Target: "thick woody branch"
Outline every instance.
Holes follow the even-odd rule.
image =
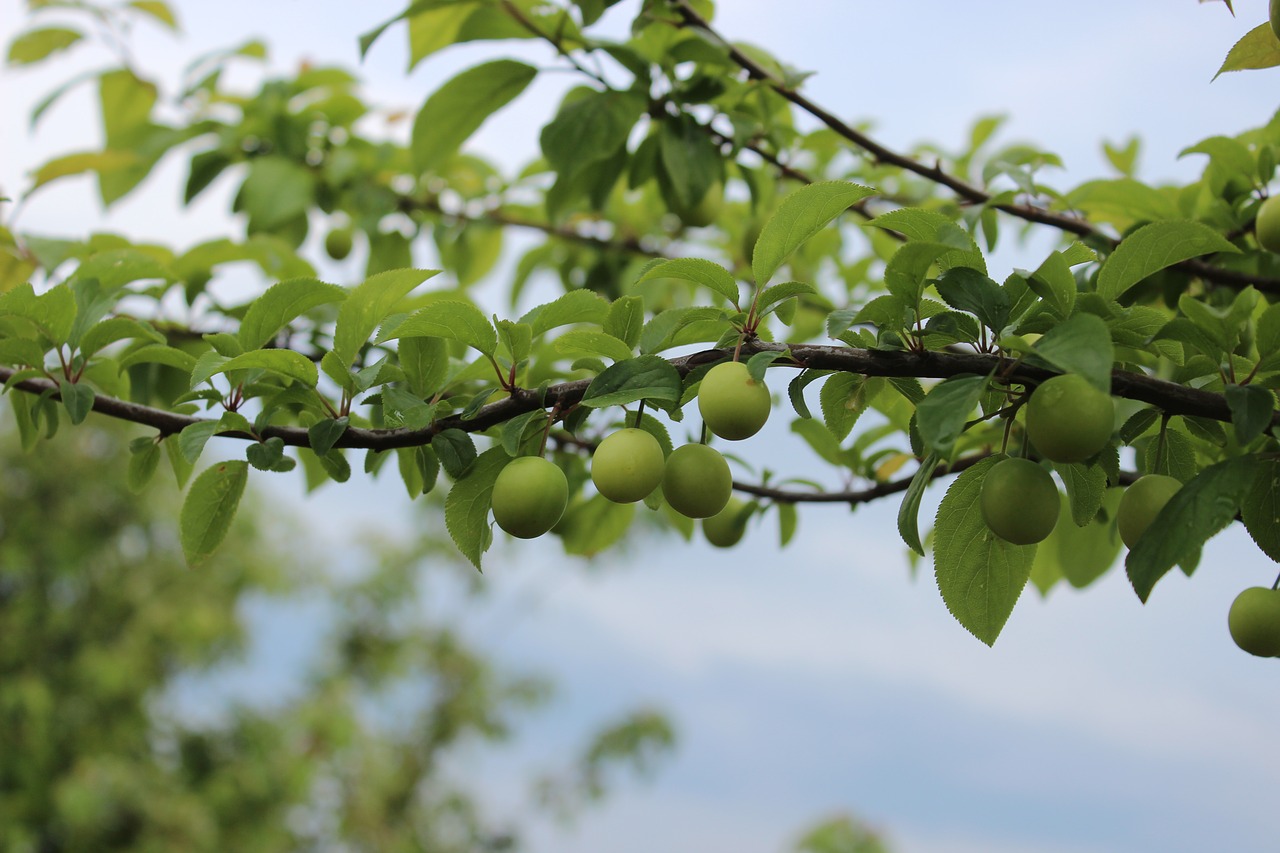
[[[951,190],[961,199],[972,204],[983,205],[990,203],[994,197],[984,189],[945,171],[938,165],[929,166],[909,156],[893,150],[853,127],[780,80],[769,70],[729,42],[685,0],[669,0],[685,25],[699,28],[723,45],[732,60],[752,78],[761,81],[780,95],[871,156],[875,162],[895,166]],[[1115,247],[1119,241],[1082,217],[1050,211],[1033,205],[996,204],[995,209],[1026,221],[1050,226],[1070,234]],[[1262,291],[1280,294],[1280,280],[1217,267],[1194,258],[1173,267],[1205,280],[1234,287],[1252,286]]]
[[[986,375],[995,371],[1000,382],[1035,385],[1054,375],[1053,371],[991,355],[928,352],[880,351],[822,345],[785,344],[753,341],[743,346],[743,354],[789,351],[791,360],[779,359],[773,367],[807,368],[856,373],[868,376],[889,377],[945,378],[969,374]],[[562,410],[580,402],[591,381],[583,379],[548,386],[542,394],[530,389],[515,389],[508,398],[484,406],[474,417],[448,416],[420,429],[384,429],[348,428],[336,447],[381,450],[425,445],[436,435],[449,428],[478,433],[526,412],[558,406]],[[1232,415],[1223,395],[1143,375],[1116,370],[1112,375],[1112,395],[1148,403],[1171,415],[1195,416],[1230,423]],[[205,419],[175,413],[97,394],[92,410],[107,416],[155,428],[168,436]],[[256,440],[278,437],[290,446],[309,447],[307,431],[300,427],[270,426],[257,436],[240,433],[222,433],[237,438]],[[727,351],[709,350],[670,360],[683,375],[698,366],[730,357]],[[48,379],[33,378],[16,381],[11,387],[30,394],[59,396],[58,385]],[[0,366],[0,381],[9,381],[17,371],[12,367]],[[1280,411],[1272,419],[1273,425],[1280,426]]]

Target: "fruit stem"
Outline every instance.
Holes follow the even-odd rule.
[[[1280,589],[1280,575],[1277,575],[1277,577],[1271,588],[1273,591],[1279,589]]]
[[[644,413],[645,406],[645,402],[642,398],[638,404],[635,420],[635,425],[638,429],[640,425],[642,417]]]
[[[548,413],[548,415],[540,445],[538,455],[540,457],[544,457],[550,430],[558,415],[560,410],[560,403],[556,402]]]
[[[709,430],[705,421],[704,420],[701,430],[700,443],[704,445],[708,443],[709,437]]]

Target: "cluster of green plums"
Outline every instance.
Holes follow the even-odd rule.
[[[1026,436],[1042,458],[1061,463],[1083,462],[1097,455],[1110,441],[1114,428],[1114,408],[1110,395],[1096,388],[1080,375],[1066,374],[1045,381],[1035,389],[1026,405]],[[1023,545],[1040,542],[1049,536],[1058,520],[1060,499],[1057,487],[1048,471],[1038,463],[1024,458],[1008,458],[997,463],[986,473],[980,497],[980,507],[987,526],[998,536],[1014,544]]]
[[[719,547],[729,547],[741,540],[750,512],[747,504],[732,498],[732,474],[724,456],[707,444],[688,444],[675,448],[667,457],[655,436],[642,428],[628,427],[610,434],[598,444],[591,459],[591,478],[599,494],[615,503],[631,503],[642,500],[659,488],[670,507],[688,518],[702,519],[706,540]],[[498,474],[490,500],[496,524],[514,537],[529,539],[546,534],[560,519],[568,503],[568,482],[562,470],[548,459],[533,456],[515,459]],[[708,429],[717,436],[736,441],[755,435],[768,419],[772,403],[766,384],[751,377],[746,365],[732,360],[712,367],[701,380],[698,397],[699,410]]]
[[[1086,461],[1100,452],[1110,441],[1114,427],[1114,409],[1110,396],[1073,373],[1050,378],[1035,389],[1026,405],[1026,436],[1041,456],[1053,462],[1070,463]],[[1026,458],[1008,458],[996,463],[986,475],[980,495],[980,507],[987,526],[1000,538],[1018,545],[1036,544],[1049,536],[1058,520],[1061,496],[1047,468]],[[1151,474],[1140,477],[1126,489],[1117,511],[1117,524],[1122,541],[1131,549],[1181,486],[1180,481],[1167,475]]]
[[[1036,388],[1027,404],[1026,437],[1043,457],[1055,462],[1081,462],[1094,456],[1108,444],[1115,424],[1110,396],[1094,388],[1080,376],[1066,375],[1052,378]],[[980,508],[985,522],[995,535],[1016,545],[1034,544],[1048,538],[1058,520],[1061,497],[1049,472],[1036,462],[1023,458],[1007,458],[995,464],[986,474],[980,495]],[[1243,591],[1232,604],[1228,618],[1230,634],[1239,647],[1252,655],[1280,658],[1280,590],[1256,587]],[[1183,484],[1174,477],[1149,473],[1127,487],[1116,512],[1118,531],[1125,546],[1132,549]],[[1275,227],[1280,237],[1280,206]]]

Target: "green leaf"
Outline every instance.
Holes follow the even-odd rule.
[[[610,303],[595,291],[579,289],[571,291],[546,304],[537,306],[520,318],[520,322],[530,324],[535,338],[552,329],[566,325],[581,323],[603,324],[610,310]]]
[[[793,503],[780,503],[775,505],[778,515],[779,537],[779,546],[785,548],[793,539],[797,531],[799,512]]]
[[[146,323],[126,317],[113,317],[89,327],[81,337],[78,348],[83,357],[88,358],[112,343],[122,340],[148,340],[162,346],[166,341],[165,336]]]
[[[875,217],[865,224],[903,235],[909,240],[936,243],[944,242],[943,235],[950,233],[958,227],[952,219],[935,211],[908,207],[893,210]],[[966,238],[966,248],[975,248],[971,239]]]
[[[375,274],[353,290],[340,307],[335,328],[333,350],[348,367],[353,364],[359,351],[373,332],[393,311],[402,298],[426,280],[437,274],[439,270],[398,269]]]
[[[237,334],[240,343],[245,350],[257,349],[270,340],[284,327],[299,316],[321,305],[336,303],[347,299],[348,291],[344,288],[311,278],[301,278],[278,282],[251,303],[246,311]]]
[[[468,474],[454,484],[445,500],[445,521],[448,532],[461,553],[480,571],[481,556],[491,543],[492,534],[488,518],[494,482],[501,471],[512,459],[501,447],[493,447],[477,457]]]
[[[951,378],[935,386],[917,406],[917,425],[927,448],[944,458],[949,458],[956,442],[985,392],[990,377],[970,375]]]
[[[150,17],[174,31],[178,31],[178,23],[170,6],[162,0],[131,0],[127,6]]]
[[[442,339],[425,337],[401,339],[397,344],[398,364],[405,374],[412,392],[420,398],[429,397],[441,389],[447,377],[449,368],[448,343]]]
[[[573,503],[555,529],[561,537],[565,553],[581,556],[592,557],[622,540],[630,526],[635,514],[635,503],[615,503],[597,494],[590,498]]]
[[[1241,506],[1241,515],[1245,528],[1259,549],[1274,561],[1280,562],[1280,462],[1273,460],[1258,460],[1258,469],[1254,482]]]
[[[868,308],[881,300],[896,298],[901,305],[914,307],[920,300],[926,285],[928,271],[941,257],[955,251],[952,247],[937,243],[912,242],[903,245],[895,252],[886,265],[884,276],[885,287],[890,293],[868,303]],[[859,313],[856,322],[874,322],[878,316],[865,316]]]
[[[1078,373],[1099,390],[1110,393],[1111,383],[1111,372],[1114,360],[1114,348],[1108,328],[1103,320],[1092,314],[1078,314],[1055,326],[1036,343],[1034,349],[1035,354],[1056,368],[1067,373]]]
[[[587,329],[575,329],[567,332],[556,339],[554,345],[557,352],[570,356],[579,357],[585,355],[600,356],[619,362],[631,359],[633,354],[632,349],[624,342],[606,333]]]
[[[318,370],[316,364],[305,356],[295,351],[279,349],[251,351],[222,362],[211,371],[210,376],[237,370],[262,369],[299,382],[308,387],[315,387],[318,381]]]
[[[389,334],[383,333],[380,340],[387,340],[421,336],[456,340],[491,357],[497,350],[497,334],[493,326],[480,310],[470,303],[447,300],[433,303],[415,312],[393,328]]]
[[[10,44],[8,55],[8,64],[13,65],[31,64],[42,60],[54,53],[68,48],[83,39],[83,34],[75,30],[59,27],[50,27],[30,30],[19,35]]]
[[[1152,274],[1182,261],[1208,254],[1222,252],[1239,253],[1238,249],[1210,227],[1194,221],[1168,221],[1152,223],[1139,228],[1124,239],[1103,265],[1098,275],[1097,286],[1099,295],[1106,299],[1117,299],[1135,285]]]
[[[1123,544],[1119,536],[1115,518],[1124,489],[1108,489],[1102,501],[1102,509],[1083,527],[1074,523],[1071,509],[1066,501],[1061,504],[1059,519],[1049,537],[1037,545],[1032,571],[1033,580],[1038,576],[1063,577],[1075,588],[1084,588],[1099,578],[1114,564]]]
[[[788,386],[788,395],[794,409],[799,417],[806,419],[812,418],[812,414],[804,397],[803,392],[805,387],[823,376],[828,375],[828,372],[812,369],[804,369],[793,378]]]
[[[412,129],[411,148],[416,168],[422,172],[435,170],[451,156],[483,123],[489,116],[518,96],[536,76],[537,69],[524,63],[505,58],[473,67],[451,78],[429,97],[417,115]]]
[[[1027,278],[1027,285],[1062,317],[1069,317],[1073,311],[1077,295],[1077,285],[1068,260],[1061,252],[1053,251],[1045,260],[1036,271]]]
[[[633,349],[639,342],[644,323],[644,305],[643,298],[638,296],[623,296],[615,300],[610,307],[604,323],[604,331],[623,341]]]
[[[1131,583],[1141,601],[1146,602],[1156,582],[1174,566],[1196,555],[1203,543],[1230,524],[1253,486],[1258,469],[1256,456],[1243,456],[1226,460],[1203,470],[1174,495],[1152,522],[1146,535],[1140,538],[1126,560],[1126,569]]]
[[[945,604],[956,619],[982,642],[992,646],[1002,630],[1028,579],[1036,547],[1013,545],[992,534],[983,520],[979,498],[986,473],[998,460],[991,457],[964,471],[950,487],[939,507],[934,532],[934,554],[936,579]]]
[[[812,419],[801,418],[792,422],[791,431],[801,437],[819,457],[831,465],[843,467],[848,463],[845,452],[836,438],[824,424]]]
[[[1268,68],[1280,65],[1280,44],[1269,23],[1265,22],[1251,30],[1232,47],[1213,79],[1227,72]]]
[[[319,456],[324,456],[330,451],[345,432],[349,424],[349,418],[345,416],[337,418],[328,418],[317,421],[308,428],[308,437],[311,448]]]
[[[820,391],[820,402],[824,423],[830,431],[840,442],[847,438],[860,416],[867,408],[869,401],[866,391],[869,379],[859,374],[840,372],[829,377]]]
[[[1085,526],[1095,518],[1102,504],[1107,484],[1107,476],[1105,470],[1099,465],[1088,466],[1083,463],[1054,463],[1053,467],[1058,473],[1065,485],[1074,526]]]
[[[794,251],[852,205],[876,193],[872,188],[844,182],[818,182],[801,188],[786,197],[763,227],[752,257],[753,273],[758,286],[765,286],[778,269]]]
[[[677,213],[693,211],[710,191],[719,183],[722,169],[720,152],[704,128],[690,114],[683,113],[677,118],[665,117],[658,129],[658,147],[659,181],[664,197]]]
[[[761,294],[757,307],[757,315],[763,317],[784,301],[801,295],[816,294],[817,290],[813,285],[806,282],[790,281],[769,287]]]
[[[465,476],[477,458],[477,454],[474,442],[469,434],[457,429],[447,429],[432,437],[431,446],[447,474],[456,480]]]
[[[136,364],[145,363],[157,363],[172,367],[189,374],[194,370],[197,364],[196,357],[184,351],[171,347],[158,345],[142,347],[127,354],[120,358],[118,364],[119,369],[123,370]]]
[[[66,343],[70,335],[77,311],[76,301],[70,288],[66,286],[55,286],[37,297],[30,283],[23,283],[0,296],[0,316],[7,315],[20,317],[30,322],[46,336],[51,344],[58,345]]]
[[[224,461],[207,468],[192,483],[183,504],[180,516],[181,542],[188,564],[195,567],[205,561],[222,542],[229,530],[248,479],[248,464],[244,461]]]
[[[60,386],[60,393],[63,404],[67,411],[72,425],[78,425],[84,421],[92,409],[95,397],[94,390],[85,384],[64,382]]]
[[[920,464],[910,483],[898,512],[897,523],[899,532],[905,544],[913,551],[921,556],[926,555],[918,529],[918,517],[920,505],[925,491],[932,481],[934,472],[942,459],[935,453],[930,453]]]
[[[768,368],[774,363],[783,359],[789,359],[789,352],[766,351],[754,354],[747,360],[748,375],[757,382],[764,383]]]
[[[731,274],[720,265],[708,260],[689,258],[681,258],[663,261],[659,261],[648,267],[644,274],[637,283],[660,278],[669,278],[689,281],[705,287],[730,301],[735,307],[739,306],[740,291],[737,283]]]
[[[197,461],[209,439],[218,431],[218,421],[199,421],[186,427],[178,434],[177,445],[183,458],[192,466]]]
[[[962,266],[950,269],[942,273],[935,282],[935,288],[944,301],[953,308],[973,314],[984,325],[998,334],[1008,323],[1011,306],[1009,294],[994,281],[977,270]]]
[[[387,386],[379,393],[385,425],[391,428],[403,428],[414,430],[425,428],[434,420],[436,406],[429,403],[399,387]]]
[[[1263,434],[1270,425],[1275,408],[1275,397],[1271,391],[1258,385],[1226,385],[1223,393],[1231,413],[1236,440],[1242,445],[1246,445]]]
[[[542,129],[540,136],[541,151],[559,175],[570,177],[599,161],[612,157],[626,143],[627,138],[646,105],[644,100],[628,93],[613,91],[600,92],[579,90],[570,94],[553,120]]]
[[[161,449],[158,443],[150,438],[142,438],[130,443],[131,454],[126,475],[126,486],[132,493],[137,494],[143,490],[152,478],[157,468],[161,455]]]
[[[50,160],[42,164],[34,171],[32,190],[36,189],[58,179],[91,171],[101,174],[121,171],[138,165],[140,159],[137,154],[131,151],[122,151],[108,150],[99,152],[85,152],[72,154]]]
[[[282,156],[268,155],[250,160],[249,169],[238,196],[239,208],[249,215],[249,232],[272,231],[305,214],[315,201],[315,180],[311,172],[303,166]]]
[[[284,455],[284,446],[283,439],[279,437],[272,437],[263,442],[252,442],[246,448],[246,459],[253,467],[263,471],[286,472],[291,471],[296,465],[295,460]]]
[[[590,384],[581,401],[583,405],[594,408],[632,403],[643,399],[676,404],[680,400],[682,385],[680,374],[672,364],[658,356],[644,355],[616,363],[597,376]]]

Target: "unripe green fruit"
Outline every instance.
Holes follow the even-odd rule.
[[[591,477],[599,493],[609,500],[618,503],[631,503],[642,499],[651,493],[662,481],[665,461],[661,446],[655,437],[642,429],[626,428],[613,433],[602,440],[592,456]]]
[[[756,434],[764,425],[770,414],[771,400],[767,386],[751,377],[746,365],[740,362],[724,362],[711,368],[701,381],[698,397],[699,410],[708,428],[716,435],[729,440],[741,440]]]
[[[325,248],[327,253],[332,259],[340,261],[346,258],[350,253],[353,247],[353,230],[349,228],[336,228],[328,232],[325,241]]]
[[[1169,500],[1180,490],[1182,483],[1174,477],[1152,474],[1141,477],[1127,488],[1117,509],[1117,522],[1121,539],[1127,547],[1132,549]]]
[[[1280,253],[1280,195],[1271,195],[1260,205],[1255,222],[1255,236],[1259,245],[1268,251]]]
[[[1027,436],[1041,455],[1054,462],[1069,463],[1085,461],[1100,452],[1110,440],[1114,429],[1114,408],[1110,395],[1098,390],[1077,374],[1067,374],[1050,378],[1035,389],[1027,405],[1026,426]]]
[[[702,524],[703,533],[709,543],[718,548],[729,548],[737,544],[744,536],[748,518],[742,515],[747,505],[744,501],[731,497],[725,508],[713,516],[703,519]]]
[[[513,460],[500,472],[494,484],[491,503],[495,521],[505,531],[515,537],[525,539],[535,538],[548,532],[561,518],[568,503],[568,482],[562,470],[552,462],[542,457],[522,457]]]
[[[980,494],[980,507],[985,523],[998,537],[1017,545],[1034,544],[1047,538],[1052,531],[1059,517],[1060,497],[1051,475],[1039,465],[1029,460],[1020,458],[1009,458],[996,463],[986,474]]]
[[[1237,646],[1250,654],[1262,657],[1280,657],[1280,591],[1262,587],[1254,587],[1245,590],[1238,595],[1230,607],[1228,621],[1230,633]]]
[[[1276,37],[1280,40],[1280,0],[1270,0],[1269,9],[1269,20],[1271,28]]]
[[[662,484],[663,495],[674,510],[690,518],[710,518],[725,508],[732,494],[732,475],[727,462],[719,452],[709,446],[698,444],[689,444],[677,448],[667,457]]]

